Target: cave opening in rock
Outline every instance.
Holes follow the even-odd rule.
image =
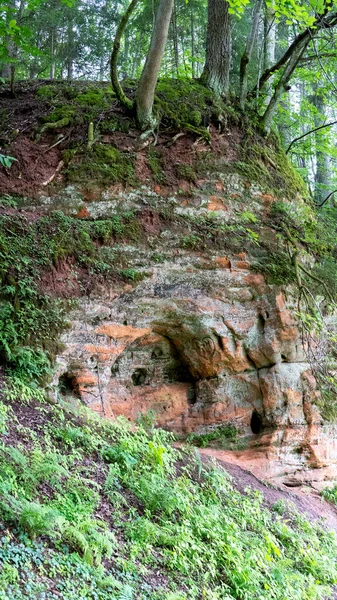
[[[263,427],[263,424],[262,419],[259,413],[254,409],[254,410],[251,417],[250,426],[253,434],[258,434],[262,431]]]
[[[147,377],[147,373],[146,369],[142,368],[137,368],[133,373],[131,377],[134,386],[140,386],[145,384]]]
[[[78,398],[80,397],[77,385],[75,379],[70,373],[65,373],[59,378],[58,385],[59,394],[65,398],[74,397]]]

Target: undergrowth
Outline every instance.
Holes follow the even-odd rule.
[[[213,447],[226,450],[242,450],[246,448],[245,440],[239,438],[239,430],[235,426],[228,424],[216,427],[209,431],[202,433],[192,433],[187,437],[186,442],[194,446],[201,447],[199,448]]]
[[[149,426],[146,419],[139,420],[137,428],[122,419],[113,422],[104,420],[80,407],[32,402],[24,408],[17,403],[12,407],[0,403],[2,438],[0,449],[0,523],[0,598],[14,600],[26,598],[56,598],[90,600],[202,600],[253,600],[319,600],[329,595],[329,585],[337,581],[337,541],[335,535],[326,531],[318,523],[310,523],[293,510],[290,521],[264,507],[262,494],[251,489],[242,494],[235,489],[229,476],[214,463],[204,465],[194,455],[171,448],[172,435]]]

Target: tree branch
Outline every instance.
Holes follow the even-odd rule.
[[[293,139],[289,145],[286,150],[286,154],[288,154],[291,148],[294,144],[302,139],[307,136],[315,132],[320,130],[334,125],[337,124],[337,120],[334,121],[320,126],[319,126]]]
[[[324,13],[317,19],[312,27],[309,27],[297,36],[280,59],[272,66],[266,69],[259,79],[257,84],[252,91],[252,94],[261,89],[265,83],[269,80],[271,76],[283,66],[284,66],[294,53],[299,46],[303,43],[303,41],[315,35],[320,29],[325,28],[325,29],[333,27],[336,23],[337,14],[330,15],[329,20],[325,19],[329,9],[327,6]]]

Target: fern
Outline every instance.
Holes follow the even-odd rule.
[[[133,600],[134,598],[134,594],[133,590],[129,585],[125,585],[118,595],[118,600]]]

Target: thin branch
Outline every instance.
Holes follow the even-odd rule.
[[[322,203],[318,204],[315,205],[318,207],[322,207],[330,198],[332,196],[337,192],[337,189],[334,190],[328,194],[328,196],[324,199]]]
[[[307,136],[315,132],[334,125],[337,124],[337,120],[334,121],[320,126],[319,126],[293,139],[289,145],[286,150],[286,154],[288,154],[291,148],[294,144],[302,139]]]

